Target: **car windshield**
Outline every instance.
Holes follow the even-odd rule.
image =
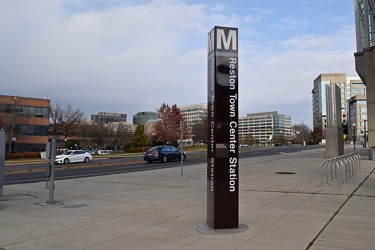
[[[64,155],[69,155],[74,151],[67,151],[62,154]]]

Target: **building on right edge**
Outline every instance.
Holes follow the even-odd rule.
[[[322,73],[313,82],[314,85],[312,91],[313,117],[313,127],[315,143],[324,143],[326,138],[327,116],[326,109],[327,105],[325,88],[326,84],[331,86],[336,85],[341,89],[341,106],[342,120],[344,132],[344,139],[350,139],[350,134],[353,134],[351,125],[355,119],[355,121],[360,120],[355,117],[348,115],[349,109],[347,100],[355,96],[358,98],[366,99],[366,87],[359,77],[347,77],[345,73]],[[355,128],[360,132],[360,126]]]
[[[365,95],[357,95],[353,96],[347,100],[348,124],[348,132],[347,139],[348,139],[355,143],[357,142],[361,144],[365,147],[367,146],[368,138],[367,131],[368,133],[367,114],[367,104]]]

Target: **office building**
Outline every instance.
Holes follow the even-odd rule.
[[[48,143],[50,107],[50,101],[47,97],[43,99],[15,96],[0,95],[0,115],[6,135],[6,151],[18,152],[37,151],[45,150],[47,141]]]
[[[268,145],[274,143],[278,140],[281,140],[289,142],[291,141],[291,117],[283,114],[280,114],[276,111],[271,111],[269,112],[265,112],[248,114],[246,117],[239,117],[239,123],[238,130],[240,142],[245,140],[246,137],[250,134],[254,139],[255,144]]]
[[[118,113],[106,112],[98,112],[97,115],[91,115],[91,119],[94,123],[98,125],[102,125],[113,122],[127,122],[127,114]]]
[[[145,123],[150,120],[154,120],[157,119],[157,114],[156,112],[146,111],[144,112],[139,112],[135,115],[133,117],[133,124],[136,125],[140,125],[145,126]]]
[[[137,127],[137,125],[131,124],[127,122],[110,122],[103,125],[103,126],[108,128],[112,130],[113,131],[118,131],[120,128],[127,131],[128,132],[133,134],[135,131]]]
[[[249,134],[251,134],[257,143],[263,145],[270,144],[276,138],[284,138],[285,141],[291,141],[291,117],[281,114],[276,111],[272,111],[270,112],[265,112],[249,114],[245,117],[239,117],[238,131],[239,135],[239,140],[242,141]],[[193,104],[179,107],[180,110],[185,122],[188,126],[190,135],[188,140],[184,140],[186,144],[193,144],[192,135],[192,129],[195,123],[202,121],[207,118],[207,104]]]
[[[312,91],[313,113],[313,129],[315,135],[320,134],[318,139],[322,140],[325,139],[325,130],[327,126],[327,113],[326,90],[325,85],[336,85],[340,88],[341,92],[341,96],[342,122],[344,127],[348,124],[347,105],[347,101],[350,97],[355,96],[366,96],[366,87],[362,82],[359,77],[347,77],[345,73],[322,73],[314,80],[313,84],[314,86]]]
[[[347,100],[348,124],[348,134],[344,138],[353,142],[355,141],[364,145],[367,144],[367,134],[368,130],[367,117],[367,107],[366,96],[362,95],[356,95]]]
[[[192,131],[194,124],[204,121],[204,119],[207,119],[207,104],[200,103],[202,104],[195,104],[183,106],[180,106],[179,108],[183,117],[185,123],[188,127],[189,131],[189,139],[184,141],[186,142],[184,143],[190,144],[194,143],[193,142],[192,136],[193,137]]]

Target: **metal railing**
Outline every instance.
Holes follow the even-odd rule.
[[[321,186],[323,186],[324,173],[325,171],[326,181],[327,185],[330,173],[330,181],[337,180],[337,187],[341,186],[339,182],[344,183],[344,176],[346,181],[347,181],[358,172],[361,170],[361,161],[360,163],[361,158],[359,154],[354,152],[347,154],[341,156],[325,160],[321,165]],[[326,169],[326,171],[323,170]]]

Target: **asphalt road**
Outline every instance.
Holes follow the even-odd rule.
[[[146,171],[165,168],[181,167],[181,162],[177,161],[164,163],[155,162],[151,164],[143,161],[143,156],[119,157],[114,155],[107,158],[101,158],[92,160],[90,163],[66,164],[55,165],[55,180],[80,178],[92,176],[126,173],[138,171]],[[38,182],[46,181],[45,173],[45,169],[49,162],[40,162],[38,163],[10,165],[9,166],[5,165],[4,185]],[[243,148],[240,153],[240,158],[260,157],[270,155],[294,152],[313,148],[318,146],[277,146],[279,147],[259,148]],[[191,165],[200,164],[206,162],[206,151],[198,151],[196,152],[187,152],[188,156],[186,161],[183,162],[183,167],[189,167]]]

